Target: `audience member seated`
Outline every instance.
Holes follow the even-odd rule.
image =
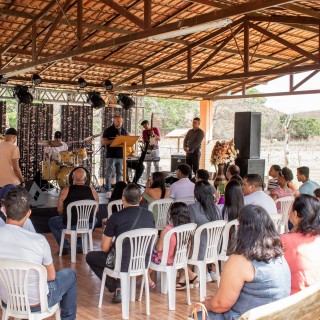
[[[23,229],[26,219],[31,215],[30,204],[30,196],[24,188],[18,187],[9,191],[4,203],[7,215],[7,222],[5,226],[0,227],[0,259],[22,260],[29,261],[43,265],[47,269],[48,290],[47,294],[49,307],[50,307],[60,302],[61,316],[61,320],[72,320],[76,319],[76,296],[77,280],[75,271],[70,269],[66,269],[56,272],[54,267],[49,244],[43,235],[31,232]],[[30,288],[29,295],[29,301],[32,311],[39,311],[39,293],[35,290],[38,279],[30,272],[29,279]],[[0,286],[0,296],[3,302],[7,303],[4,288]]]
[[[67,224],[67,206],[71,203],[75,201],[84,200],[94,200],[99,202],[99,197],[97,193],[93,187],[85,185],[87,177],[85,170],[80,168],[73,172],[73,185],[69,187],[65,187],[61,192],[58,201],[58,207],[57,209],[59,216],[54,216],[49,219],[49,225],[50,229],[58,244],[59,247],[60,245],[62,230],[66,228]],[[72,214],[71,225],[74,229],[77,223],[77,213],[76,208],[72,208]],[[65,238],[63,248],[62,255],[67,255],[70,251],[70,245],[67,239]],[[82,253],[82,242],[81,237],[78,237],[77,242],[77,252]]]
[[[302,184],[299,188],[300,195],[301,194],[307,194],[313,196],[313,194],[314,190],[320,187],[319,184],[309,179],[309,168],[304,166],[302,167],[297,168],[297,178],[299,182],[302,182]]]
[[[141,205],[144,205],[143,204],[147,206],[153,201],[165,198],[169,198],[170,193],[170,189],[165,187],[165,178],[163,173],[161,172],[153,172],[151,176],[149,180],[148,179],[147,187],[144,192],[142,197]]]
[[[314,195],[318,200],[319,202],[320,200],[320,188],[319,188],[315,190],[314,191]]]
[[[195,178],[195,182],[202,181],[206,181],[210,183],[209,180],[209,172],[207,170],[203,169],[199,169],[196,171]],[[211,184],[210,184],[211,186],[213,195],[217,194],[216,193],[216,188]]]
[[[116,238],[123,233],[132,230],[142,228],[155,228],[154,218],[152,212],[144,208],[139,206],[141,199],[141,190],[134,184],[130,184],[124,189],[122,198],[124,209],[114,213],[107,221],[103,233],[101,245],[101,251],[92,251],[87,254],[86,259],[87,263],[93,271],[101,280],[104,268],[106,267],[106,261],[108,253],[112,245],[112,241],[114,237]],[[113,303],[121,303],[121,294],[120,281],[107,276],[105,284],[109,291],[110,292],[114,292],[114,296],[112,300]],[[128,270],[130,255],[129,243],[123,245],[121,271],[125,272]]]
[[[291,271],[291,295],[315,283],[320,281],[320,258],[319,254],[320,250],[320,205],[316,198],[309,195],[301,195],[295,198],[289,218],[294,227],[289,233],[281,235],[282,242],[285,256]]]
[[[233,164],[229,166],[228,167],[226,173],[226,177],[229,182],[231,178],[236,175],[240,175],[240,169],[237,165]]]
[[[159,240],[156,244],[152,254],[151,261],[160,265],[162,257],[164,244],[164,238],[167,232],[173,228],[185,224],[190,223],[190,217],[187,205],[181,202],[176,202],[171,205],[168,214],[169,219],[169,223],[161,232]],[[176,244],[176,236],[172,235],[170,239],[169,252],[168,260],[167,261],[167,265],[173,265],[173,261]],[[156,284],[154,282],[151,278],[152,269],[149,269],[148,275],[149,277],[149,284],[150,288],[155,288]]]
[[[233,175],[230,179],[229,181],[237,181],[240,185],[242,188],[243,184],[243,180],[241,176],[239,175]]]
[[[267,190],[269,193],[275,188],[278,186],[278,182],[277,180],[278,176],[278,172],[280,172],[281,168],[279,165],[272,165],[270,168],[268,175],[272,177],[268,182],[267,189]]]
[[[239,220],[239,226],[237,234],[237,240],[229,258],[225,264],[221,277],[220,285],[214,295],[206,297],[204,303],[209,313],[208,320],[238,319],[242,314],[251,309],[289,296],[290,292],[290,271],[282,251],[281,240],[269,215],[262,207],[254,205],[247,205],[240,211]],[[201,318],[201,312],[198,317]]]
[[[7,219],[5,207],[0,202],[0,226],[2,226],[6,224],[6,221]],[[0,193],[0,199],[5,199],[7,195],[10,190],[16,187],[16,185],[15,185],[9,184],[11,185],[6,185],[5,187],[1,188]],[[23,226],[23,229],[36,233],[35,229],[30,218],[27,218]]]
[[[179,180],[171,185],[170,188],[170,197],[176,200],[186,197],[193,197],[194,195],[194,183],[191,182],[188,177],[191,173],[191,169],[189,165],[185,164],[180,164],[177,168],[176,173],[177,171],[177,177]]]
[[[114,185],[114,189],[113,190],[111,196],[109,200],[109,202],[116,200],[118,200],[122,199],[123,190],[126,188],[127,184],[127,183],[123,181],[119,181]],[[117,211],[117,207],[118,206],[114,205],[112,207],[112,213],[113,213]]]
[[[246,205],[250,204],[259,205],[265,209],[269,214],[276,214],[277,210],[276,205],[273,199],[263,191],[263,182],[261,177],[257,174],[249,174],[244,177],[243,191],[244,195],[244,204]]]
[[[234,180],[230,180],[225,189],[225,202],[222,208],[222,218],[227,221],[231,221],[235,219],[238,219],[240,211],[244,206],[244,197],[243,193],[242,188],[238,182]]]
[[[285,167],[278,172],[277,183],[279,184],[270,192],[270,196],[271,196],[273,200],[288,196],[293,196],[293,194],[292,190],[288,187],[288,183],[293,180],[293,175],[292,171],[289,168]]]

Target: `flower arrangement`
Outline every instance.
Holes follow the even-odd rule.
[[[235,161],[239,152],[235,147],[233,139],[232,139],[228,141],[226,140],[216,141],[216,142],[212,151],[211,158],[210,160],[212,165],[227,164],[228,164]]]

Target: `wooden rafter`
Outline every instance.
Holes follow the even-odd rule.
[[[292,11],[298,12],[298,13],[306,15],[320,19],[320,12],[318,11],[313,10],[294,4],[285,4],[281,6]]]
[[[293,92],[294,91],[305,83],[317,74],[318,74],[319,70],[316,70],[314,71],[308,75],[303,79],[300,81],[295,85],[290,86],[290,88]]]
[[[144,29],[147,30],[151,28],[151,16],[152,4],[152,0],[144,0]]]
[[[78,46],[81,47],[83,43],[83,0],[77,0],[77,32],[78,42]],[[59,20],[60,20],[62,16],[61,16]]]

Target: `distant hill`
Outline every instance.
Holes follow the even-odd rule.
[[[320,111],[307,111],[309,112],[304,112],[296,113],[295,116],[300,117],[310,117],[318,119],[320,122]]]

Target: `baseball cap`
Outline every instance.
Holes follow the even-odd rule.
[[[5,135],[10,135],[17,136],[18,135],[17,130],[13,128],[10,128],[6,130]]]
[[[54,134],[54,138],[60,139],[62,137],[62,133],[60,131],[56,131]]]

